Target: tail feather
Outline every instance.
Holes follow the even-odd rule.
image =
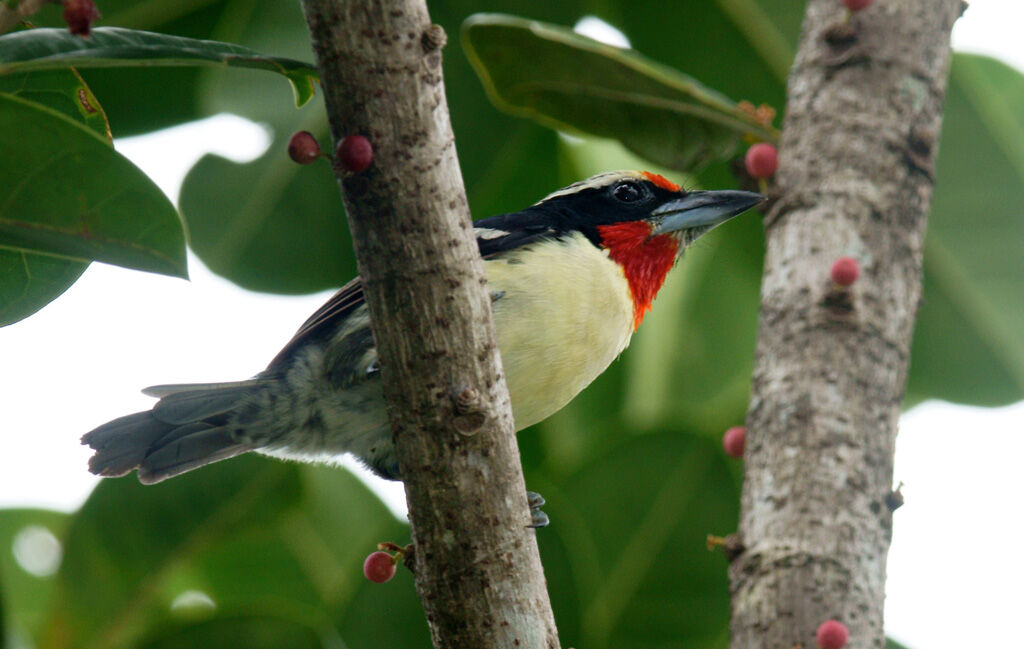
[[[147,389],[147,393],[163,397],[152,410],[128,415],[111,421],[85,434],[81,441],[96,451],[89,463],[90,471],[101,476],[118,477],[137,469],[139,480],[146,484],[154,483],[204,465],[250,451],[252,447],[237,443],[224,423],[232,410],[241,405],[258,380],[233,383],[157,386]]]
[[[142,392],[148,396],[161,398],[180,393],[189,392],[205,391],[210,392],[224,390],[231,388],[251,388],[265,383],[265,379],[254,378],[248,380],[228,382],[202,383],[176,384],[164,384],[152,386],[143,389]]]
[[[149,449],[154,442],[167,434],[174,426],[156,420],[149,411],[132,414],[115,419],[83,435],[81,442],[97,451],[89,461],[89,469],[92,473],[107,477],[118,477],[128,474],[142,463]]]
[[[222,426],[216,427],[200,422],[177,427],[162,438],[150,449],[138,467],[138,479],[144,484],[153,484],[210,463],[229,458],[252,449],[235,443],[227,429]]]
[[[229,412],[239,405],[240,401],[250,392],[251,386],[246,384],[240,385],[225,384],[214,389],[202,388],[170,393],[163,397],[153,408],[153,416],[162,421],[172,424],[184,424],[208,419]]]

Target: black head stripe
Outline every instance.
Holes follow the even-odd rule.
[[[481,255],[488,256],[510,250],[547,238],[560,238],[579,231],[597,246],[602,243],[597,226],[646,219],[657,206],[681,196],[683,192],[673,192],[658,186],[646,179],[624,174],[605,174],[556,192],[537,204],[519,212],[504,214],[477,221],[474,226],[487,229],[482,237],[478,237]]]

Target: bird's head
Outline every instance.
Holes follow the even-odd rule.
[[[671,269],[687,247],[704,233],[764,200],[760,193],[732,190],[688,192],[661,176],[650,172],[615,171],[600,174],[552,193],[535,206],[549,214],[558,214],[566,226],[578,230],[620,265],[629,284],[634,303],[634,325],[638,326]]]

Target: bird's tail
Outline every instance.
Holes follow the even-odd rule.
[[[80,441],[96,451],[89,463],[89,470],[98,475],[117,478],[137,469],[139,480],[145,484],[152,484],[210,463],[235,456],[254,449],[237,441],[231,434],[229,415],[246,401],[261,382],[257,379],[232,383],[165,385],[147,388],[144,393],[161,398],[152,410],[124,416],[109,422],[85,434]]]

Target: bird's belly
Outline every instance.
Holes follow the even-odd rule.
[[[488,260],[486,267],[490,290],[501,297],[494,302],[495,323],[517,431],[541,421],[560,409],[603,372],[628,345],[633,329],[633,304],[627,283],[618,266],[591,244],[570,246],[558,241],[541,243],[530,252],[530,264],[516,264],[514,259]],[[555,273],[544,263],[560,265]]]

